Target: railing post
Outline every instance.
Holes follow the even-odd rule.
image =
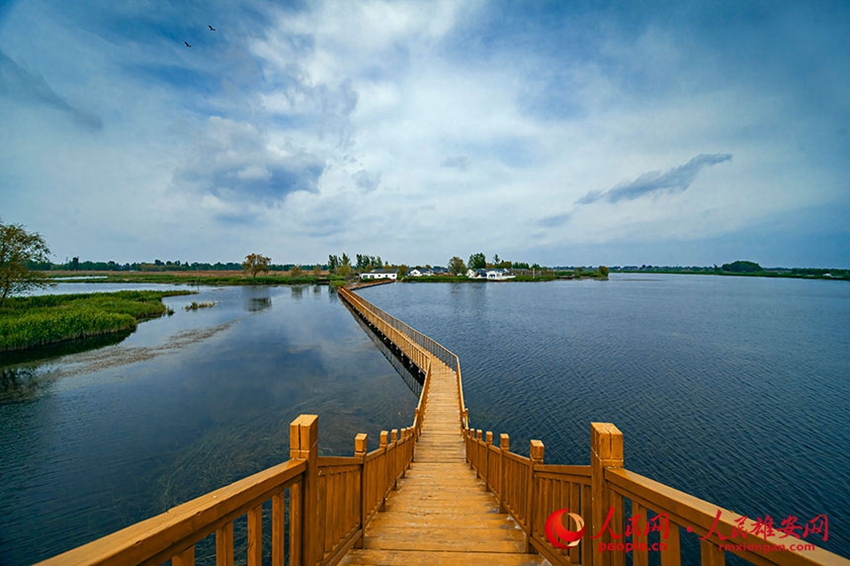
[[[622,468],[624,464],[623,437],[622,433],[612,423],[591,423],[591,473],[592,515],[591,519],[592,535],[598,544],[590,544],[594,566],[608,566],[611,562],[611,553],[600,551],[599,547],[610,542],[610,537],[607,533],[603,533],[603,526],[612,506],[610,491],[604,478],[604,468],[613,467]],[[620,530],[622,526],[612,525],[614,531]]]
[[[480,449],[481,440],[483,439],[483,434],[481,429],[477,429],[473,435],[475,451],[475,458],[474,467],[476,471],[476,478],[482,478],[481,472]]]
[[[392,429],[391,434],[391,445],[393,446],[392,467],[392,474],[393,490],[398,490],[398,485],[397,481],[398,477],[399,459],[399,440],[398,429]]]
[[[510,451],[510,444],[509,435],[503,432],[500,436],[500,478],[499,495],[500,513],[507,513],[508,510],[504,502],[505,498],[506,474],[505,454]]]
[[[386,511],[386,489],[388,474],[388,445],[389,435],[388,431],[381,431],[380,436],[380,448],[382,452],[382,458],[381,458],[383,465],[379,467],[380,473],[378,484],[380,490],[381,503],[379,511],[383,512]]]
[[[528,526],[528,533],[526,543],[526,553],[536,553],[531,543],[533,537],[534,527],[534,515],[535,510],[534,499],[534,472],[536,465],[544,463],[544,446],[541,440],[531,440],[529,452],[530,462],[530,466],[527,489],[527,499],[526,518]]]
[[[302,484],[301,492],[302,496],[301,515],[302,519],[300,549],[301,563],[310,566],[314,565],[318,559],[318,467],[317,463],[318,453],[318,415],[301,414],[290,425],[290,458],[306,460],[307,465]]]
[[[489,430],[486,434],[485,457],[484,467],[485,469],[485,479],[484,477],[486,491],[492,491],[490,487],[490,447],[493,442],[493,433]]]
[[[365,433],[358,433],[355,438],[355,445],[354,449],[356,457],[361,459],[360,501],[361,505],[360,519],[361,537],[355,542],[355,548],[363,548],[365,537],[366,522],[368,517],[368,510],[369,502],[367,501],[368,481],[366,474],[366,458],[368,442],[368,435]]]

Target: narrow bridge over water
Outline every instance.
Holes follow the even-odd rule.
[[[194,565],[196,544],[213,535],[217,564],[281,565],[352,564],[568,564],[625,566],[627,555],[634,566],[653,564],[671,566],[683,564],[682,549],[689,544],[697,548],[701,565],[723,565],[728,552],[755,564],[815,565],[820,564],[850,565],[850,561],[783,533],[755,534],[744,517],[624,469],[623,436],[611,423],[591,423],[591,463],[588,467],[544,464],[544,443],[532,439],[527,457],[511,452],[508,434],[501,434],[496,444],[492,433],[470,428],[457,355],[343,287],[339,296],[393,349],[420,372],[424,382],[411,427],[381,432],[379,448],[367,452],[367,434],[356,435],[353,457],[323,457],[318,455],[318,417],[303,414],[290,424],[290,460],[42,563],[51,565],[138,564]],[[551,514],[568,508],[570,524],[552,528]],[[586,522],[584,536],[571,546],[562,544]],[[791,545],[810,546],[795,551]]]

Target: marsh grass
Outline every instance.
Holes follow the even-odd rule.
[[[191,311],[200,309],[205,308],[210,308],[212,307],[217,303],[213,302],[203,302],[199,303],[195,301],[191,301],[193,302],[183,308],[187,311]]]
[[[34,296],[9,298],[0,309],[0,352],[28,349],[69,340],[74,340],[135,329],[137,321],[160,316],[166,312],[166,307],[161,300],[164,296],[191,294],[186,291],[123,291],[114,293],[106,293]]]

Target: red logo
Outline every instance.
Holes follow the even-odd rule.
[[[574,513],[569,513],[567,509],[561,509],[551,514],[547,519],[545,529],[547,540],[555,547],[561,549],[577,546],[585,531],[585,525],[583,519],[578,515]],[[570,530],[563,522],[564,515],[573,519],[576,526],[576,531]]]

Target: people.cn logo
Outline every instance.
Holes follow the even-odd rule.
[[[583,519],[578,515],[574,513],[569,513],[567,509],[561,509],[551,514],[546,521],[545,530],[547,539],[555,548],[564,549],[577,546],[585,531],[585,525]],[[574,520],[577,530],[571,530],[564,523],[564,515]]]

